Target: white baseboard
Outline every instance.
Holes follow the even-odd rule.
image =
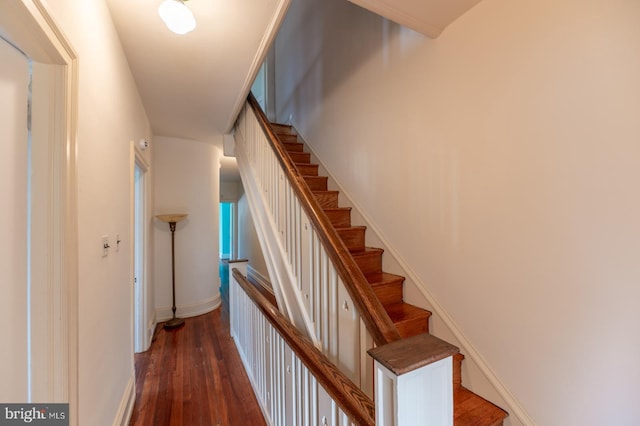
[[[150,347],[153,341],[153,337],[154,337],[157,324],[157,320],[156,317],[157,313],[155,311],[154,313],[154,318],[150,322],[148,326],[148,332],[147,337],[148,335],[148,340],[146,343],[146,349],[148,350]]]
[[[221,305],[221,298],[219,294],[214,297],[202,301],[187,305],[177,306],[176,315],[181,318],[186,318],[201,315],[212,311]],[[172,308],[170,307],[160,307],[156,309],[156,321],[159,322],[165,321],[173,317]]]
[[[113,423],[114,426],[128,426],[133,412],[133,408],[135,403],[135,386],[134,375],[129,380],[126,387],[125,392],[122,399],[117,413]]]

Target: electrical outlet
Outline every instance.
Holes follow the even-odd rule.
[[[109,252],[109,248],[110,248],[108,235],[104,235],[101,237],[102,251],[102,257],[104,257],[108,256]]]

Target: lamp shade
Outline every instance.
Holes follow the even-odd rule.
[[[159,7],[158,12],[161,18],[169,29],[173,32],[179,34],[185,34],[195,29],[196,25],[195,18],[192,12],[182,1],[176,0],[165,0]]]
[[[164,214],[162,215],[156,215],[156,218],[164,222],[170,223],[173,222],[179,222],[186,218],[189,214]]]

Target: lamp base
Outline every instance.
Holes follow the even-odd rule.
[[[180,327],[184,325],[184,319],[175,317],[165,322],[165,323],[163,327],[166,329],[175,329]]]

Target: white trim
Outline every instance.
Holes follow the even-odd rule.
[[[144,153],[134,141],[130,141],[131,145],[132,144],[135,155],[135,160],[138,164],[146,173],[150,168],[151,166],[149,160],[146,158]]]
[[[77,152],[76,148],[78,81],[77,56],[70,44],[54,21],[41,0],[21,0],[10,2],[0,2],[0,26],[5,36],[35,62],[58,66],[54,77],[52,99],[53,119],[51,125],[52,134],[51,147],[53,152],[52,161],[51,222],[49,252],[51,291],[48,302],[47,314],[41,314],[51,325],[52,338],[46,348],[52,383],[48,402],[69,402],[69,425],[78,425],[78,270],[77,181]]]
[[[148,339],[146,343],[146,347],[149,348],[151,345],[154,336],[158,321],[156,319],[156,313],[154,310],[154,318],[150,321],[148,326],[147,335]]]
[[[378,361],[374,361],[376,389],[375,393],[376,425],[417,426],[452,426],[454,409],[453,400],[453,387],[452,378],[453,368],[452,355],[442,359],[428,364],[409,372],[398,375],[387,368]]]
[[[250,91],[254,81],[266,57],[272,42],[276,35],[282,21],[283,21],[291,1],[292,0],[280,0],[273,16],[263,35],[258,48],[237,99],[225,127],[226,133],[230,132],[237,118],[245,103],[247,96]]]
[[[514,416],[525,425],[535,425],[535,421],[530,417],[524,408],[512,393],[491,368],[486,360],[475,347],[437,299],[428,289],[426,285],[398,252],[383,235],[376,223],[354,199],[344,187],[340,185],[323,162],[318,157],[311,146],[305,142],[305,146],[314,158],[326,172],[340,192],[340,198],[344,196],[366,224],[368,229],[376,235],[385,251],[393,257],[403,271],[403,274],[414,282],[417,288],[431,306],[433,313],[439,317],[457,340],[457,346],[461,347],[461,352],[476,364],[489,383],[492,385],[508,406],[510,415]],[[301,142],[307,140],[301,132],[295,127],[295,123],[291,123]]]
[[[131,377],[128,382],[113,423],[113,426],[128,426],[132,415],[136,397],[135,386],[135,382],[133,377]]]
[[[182,318],[188,318],[204,314],[212,311],[221,305],[221,297],[218,293],[218,295],[208,299],[190,304],[179,306],[177,305],[176,316]],[[171,305],[167,307],[162,307],[156,308],[156,316],[157,322],[165,321],[173,317]]]
[[[134,141],[130,141],[129,159],[130,173],[130,209],[129,232],[131,242],[129,246],[130,266],[130,270],[129,274],[131,295],[130,294],[131,306],[131,328],[132,345],[135,354],[140,345],[139,343],[140,337],[136,328],[138,322],[137,302],[135,280],[136,271],[135,252],[136,229],[135,225],[136,217],[136,186],[135,177],[137,154]]]
[[[131,236],[130,253],[130,262],[131,268],[130,277],[132,308],[132,332],[134,352],[139,353],[148,349],[151,338],[148,334],[147,320],[149,316],[150,272],[150,255],[152,248],[150,244],[150,231],[147,226],[152,220],[150,204],[151,191],[150,186],[151,175],[149,162],[145,157],[143,153],[134,141],[130,141],[130,212],[131,218],[129,232]],[[136,243],[138,236],[136,232],[136,208],[137,204],[136,195],[137,185],[135,179],[136,167],[139,167],[143,175],[141,185],[144,198],[142,202],[141,241],[143,248],[142,270],[140,282],[136,288],[136,263]]]

